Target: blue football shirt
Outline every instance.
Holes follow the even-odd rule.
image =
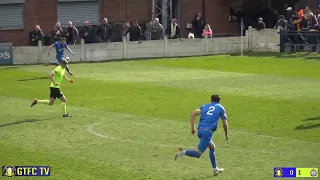
[[[64,57],[64,48],[68,47],[67,46],[66,43],[56,42],[55,41],[54,46],[56,50],[56,55],[57,59],[62,59],[60,58]]]
[[[199,109],[201,110],[200,119],[198,126],[198,129],[208,129],[214,131],[217,129],[217,125],[220,118],[224,120],[227,119],[226,112],[224,108],[221,104],[214,102],[212,103],[206,104],[200,107]]]

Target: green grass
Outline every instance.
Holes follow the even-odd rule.
[[[198,139],[190,134],[189,119],[190,112],[208,101],[211,93],[220,93],[229,117],[230,143],[225,145],[221,123],[214,137],[217,148],[216,153],[219,166],[225,168],[225,172],[214,179],[244,179],[273,179],[273,166],[320,167],[320,70],[320,61],[302,56],[295,57],[285,56],[262,56],[251,54],[244,57],[232,56],[219,56],[167,59],[89,64],[71,64],[71,68],[76,74],[76,81],[73,85],[63,81],[62,90],[68,99],[68,110],[76,116],[69,119],[62,119],[59,102],[54,106],[37,105],[33,108],[29,107],[33,98],[46,99],[49,94],[49,82],[46,76],[54,67],[30,66],[0,67],[1,84],[0,89],[0,165],[46,165],[52,167],[50,179],[207,179],[214,178],[207,151],[199,160],[185,157],[176,161],[172,160],[178,147],[191,148],[197,147]]]

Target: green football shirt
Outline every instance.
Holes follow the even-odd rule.
[[[58,83],[57,87],[53,82],[51,82],[50,87],[56,88],[60,88],[60,84],[65,74],[65,68],[60,67],[62,66],[57,66],[54,70],[54,77],[53,75],[54,80]]]

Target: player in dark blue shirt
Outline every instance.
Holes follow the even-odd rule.
[[[57,66],[61,63],[61,61],[65,59],[66,60],[64,57],[64,49],[66,49],[73,55],[75,55],[71,50],[66,43],[66,38],[64,37],[62,37],[59,42],[56,42],[49,47],[49,53],[47,54],[51,55],[51,52],[50,52],[53,47],[55,47],[56,52],[56,56],[57,62],[53,63],[50,61],[48,62]],[[74,75],[70,70],[68,66],[66,68],[67,72],[71,75]]]
[[[196,115],[200,115],[200,120],[198,126],[198,136],[200,140],[197,150],[185,150],[179,147],[179,153],[175,156],[175,160],[185,155],[192,157],[200,158],[207,148],[211,149],[209,153],[213,169],[214,169],[214,175],[217,176],[221,172],[225,170],[222,168],[218,168],[217,165],[215,155],[215,146],[212,140],[213,133],[216,131],[219,119],[221,118],[223,123],[223,127],[225,132],[226,141],[228,141],[228,128],[227,117],[226,112],[224,108],[220,103],[220,95],[216,94],[211,96],[211,103],[202,106],[196,110],[192,112],[191,117],[191,134],[195,134],[194,124]]]

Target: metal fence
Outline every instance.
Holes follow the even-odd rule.
[[[287,51],[296,52],[319,52],[320,48],[320,32],[318,31],[313,31],[306,29],[299,31],[280,31],[280,52],[289,52]]]

